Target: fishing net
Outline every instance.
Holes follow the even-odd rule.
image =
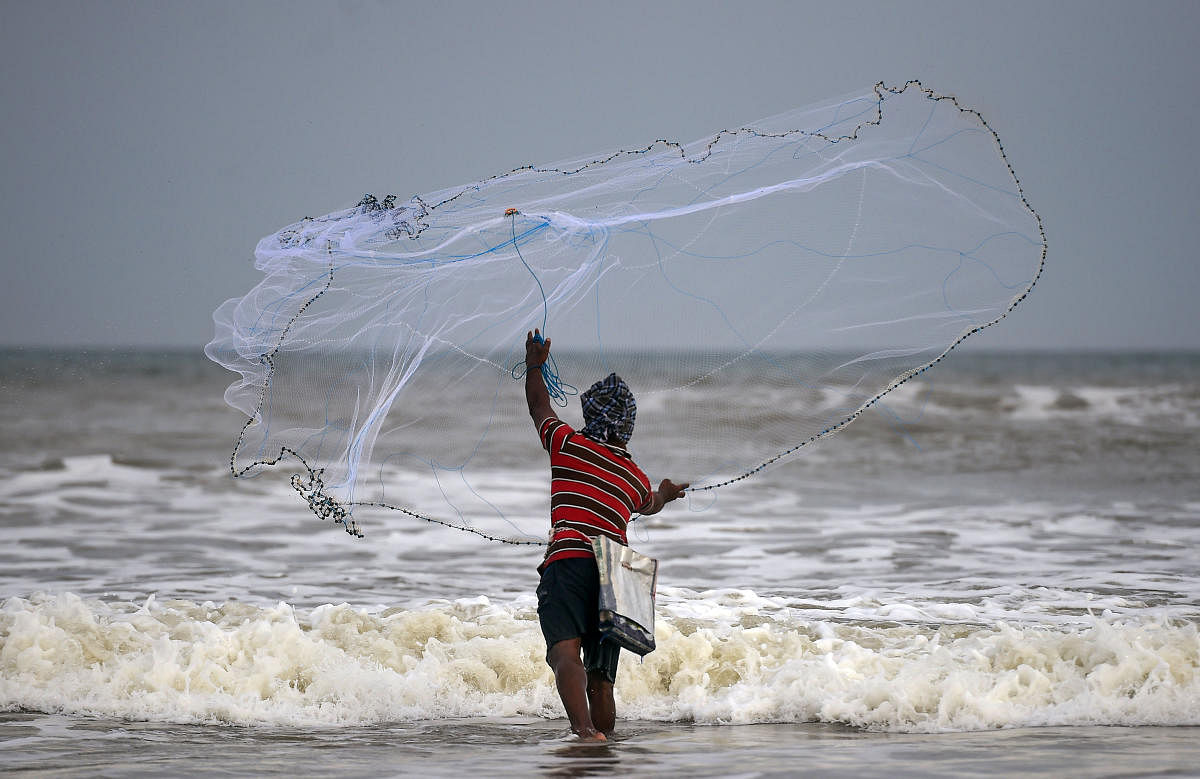
[[[353,207],[293,224],[259,242],[255,261],[265,278],[250,292],[219,307],[208,357],[242,375],[226,392],[227,402],[247,415],[229,462],[234,476],[247,477],[279,465],[312,510],[357,534],[369,515],[382,525],[404,516],[440,522],[500,540],[536,542],[545,536],[545,469],[519,380],[526,332],[538,327],[552,339],[558,375],[567,393],[616,371],[631,385],[640,405],[630,450],[649,475],[691,481],[696,497],[724,489],[782,462],[854,420],[891,390],[945,358],[962,340],[1002,319],[1034,286],[1045,260],[1045,237],[995,134],[977,112],[911,82],[829,101],[683,144],[669,140],[553,164],[525,166],[466,185],[406,199],[366,196]],[[579,426],[578,403],[559,414]]]

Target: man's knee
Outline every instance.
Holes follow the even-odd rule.
[[[547,662],[556,673],[564,664],[575,665],[582,665],[580,654],[580,646],[581,642],[579,638],[561,640],[553,644],[547,651]]]

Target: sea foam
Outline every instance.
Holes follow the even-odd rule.
[[[483,597],[372,612],[345,604],[328,604],[303,612],[283,603],[274,606],[148,599],[141,604],[100,602],[64,594],[8,599],[0,610],[0,707],[155,721],[227,723],[317,727],[469,716],[562,716],[530,597],[503,604]],[[1011,625],[848,624],[797,617],[784,610],[755,607],[762,599],[747,590],[734,599],[682,598],[658,616],[658,649],[641,661],[624,655],[616,684],[620,717],[705,723],[834,722],[878,730],[925,732],[1051,725],[1200,725],[1200,639],[1195,625],[1096,619],[1074,627],[1026,627]]]

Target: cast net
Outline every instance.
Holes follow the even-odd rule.
[[[829,101],[687,143],[668,141],[547,165],[535,165],[405,200],[367,196],[351,208],[293,224],[259,242],[255,263],[265,276],[253,290],[220,306],[207,356],[239,374],[225,400],[248,415],[229,462],[235,477],[286,467],[295,488],[318,515],[342,522],[349,531],[417,516],[502,540],[539,542],[546,530],[547,472],[513,367],[523,361],[525,332],[538,327],[551,338],[561,380],[583,388],[614,370],[629,383],[640,404],[631,450],[649,476],[691,481],[694,495],[729,487],[796,456],[804,447],[843,428],[896,387],[937,363],[967,337],[1001,320],[1033,288],[1045,260],[1045,237],[995,134],[978,113],[911,82]],[[577,402],[559,415],[580,427]]]

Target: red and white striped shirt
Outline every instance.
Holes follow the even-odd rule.
[[[598,443],[574,431],[567,423],[555,418],[546,418],[539,427],[543,445],[550,455],[551,469],[551,527],[549,548],[539,570],[560,559],[594,556],[590,538],[603,534],[627,545],[626,529],[632,513],[646,508],[651,499],[652,492],[649,480],[626,451],[618,447]]]

